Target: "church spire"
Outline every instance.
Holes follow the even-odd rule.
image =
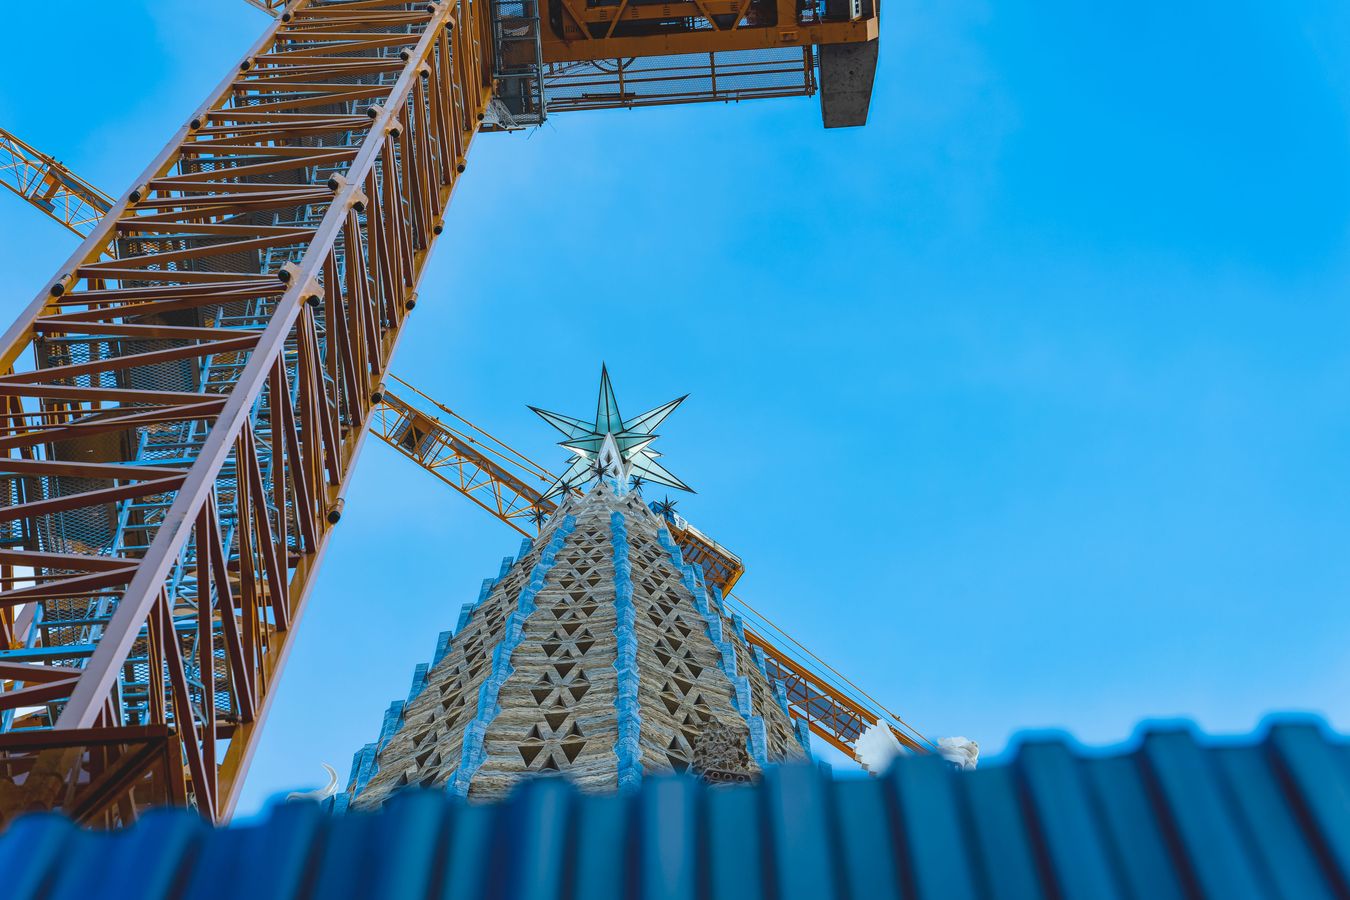
[[[532,407],[528,407],[565,436],[559,443],[574,455],[570,465],[545,494],[545,499],[581,486],[596,478],[610,479],[624,492],[631,478],[692,492],[691,488],[657,461],[660,454],[650,448],[659,435],[653,432],[689,395],[682,396],[625,421],[622,416],[607,368],[602,364],[601,381],[594,423]]]
[[[406,786],[440,787],[473,801],[503,797],[522,779],[546,772],[562,772],[585,791],[629,791],[650,773],[690,771],[711,782],[738,783],[755,779],[770,763],[804,758],[810,747],[807,723],[793,718],[788,703],[789,685],[752,646],[740,618],[723,606],[720,591],[709,587],[693,545],[689,560],[672,532],[677,518],[653,512],[628,485],[637,480],[688,489],[655,461],[656,430],[683,398],[630,418],[623,416],[607,371],[603,371],[594,422],[536,409],[562,436],[574,459],[553,490],[570,490],[600,477],[600,485],[556,510],[535,540],[523,543],[519,560],[506,560],[475,601],[463,608],[456,629],[441,636],[433,659],[415,670],[411,691],[388,708],[378,739],[363,747],[354,760],[349,788],[334,801],[335,809],[374,807]]]

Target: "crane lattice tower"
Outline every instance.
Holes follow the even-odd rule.
[[[98,223],[75,200],[93,192],[19,143],[0,137],[0,180],[87,237],[0,337],[0,825],[28,809],[61,810],[84,825],[125,826],[155,804],[188,805],[213,822],[230,816],[345,500],[360,446],[382,412],[391,357],[418,301],[418,289],[476,134],[539,124],[547,112],[819,94],[826,127],[865,123],[877,53],[879,9],[874,1],[721,0],[717,3],[347,0],[257,0],[280,14],[117,200],[97,197]],[[783,660],[793,713],[846,749],[877,716],[823,686],[805,669]],[[693,531],[672,527],[676,540],[699,542]]]
[[[654,429],[681,401],[673,401],[629,420],[622,419],[608,375],[603,373],[595,423],[538,411],[565,434],[575,459],[554,488],[564,499],[535,540],[523,543],[518,560],[505,560],[498,578],[486,580],[477,602],[464,606],[456,632],[442,634],[431,664],[418,666],[408,699],[390,705],[378,740],[355,754],[349,786],[337,806],[375,807],[405,785],[441,787],[472,800],[498,799],[526,774],[563,771],[584,789],[606,792],[634,787],[647,772],[693,771],[714,782],[748,781],[769,762],[804,758],[808,747],[807,723],[789,716],[785,686],[769,674],[763,653],[748,644],[738,619],[726,615],[719,590],[706,584],[700,567],[686,563],[663,518],[645,505],[633,481],[685,487],[654,458]]]

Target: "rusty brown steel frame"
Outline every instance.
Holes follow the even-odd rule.
[[[56,718],[47,732],[13,732],[0,740],[0,818],[31,807],[66,809],[92,824],[125,824],[147,803],[179,795],[211,820],[228,816],[339,507],[342,495],[417,283],[490,94],[490,68],[483,57],[486,3],[301,0],[287,10],[155,160],[0,341],[0,525],[13,525],[0,554],[0,641],[17,648],[42,616],[68,616],[73,623],[61,633],[86,638],[34,649],[31,659],[6,659],[0,711]],[[186,763],[154,778],[165,748],[136,751],[146,762],[139,773],[117,751],[154,740]],[[155,459],[144,458],[145,440],[190,432],[198,437]],[[165,390],[165,372],[188,372],[198,390]],[[140,533],[140,545],[109,545],[115,517],[118,534]],[[206,376],[223,368],[229,375],[213,386]]]
[[[535,535],[541,518],[552,513],[556,505],[540,496],[553,479],[543,467],[395,376],[389,376],[403,387],[463,422],[463,428],[453,427],[387,388],[377,388],[371,418],[371,431],[386,443],[523,535]],[[785,684],[791,714],[806,721],[813,732],[837,748],[849,754],[862,730],[882,718],[808,666],[751,631],[749,639],[765,653],[766,663]],[[668,518],[673,538],[681,547],[687,561],[704,567],[706,581],[734,601],[730,591],[744,571],[740,559],[694,529]],[[918,742],[892,725],[892,730],[905,745],[919,751],[925,750],[921,736]],[[32,735],[19,739],[32,746]],[[170,767],[160,769],[160,781]]]

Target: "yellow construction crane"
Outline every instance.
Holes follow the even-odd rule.
[[[46,213],[58,222],[81,236],[88,234],[112,206],[112,198],[72,172],[54,158],[46,155],[7,131],[0,129],[0,185],[4,186]]]
[[[377,388],[370,433],[521,534],[534,537],[543,518],[552,513],[557,505],[543,496],[555,476],[539,463],[398,376],[391,374],[389,382]],[[664,518],[686,561],[702,566],[708,584],[722,592],[733,609],[752,624],[745,627],[748,643],[763,650],[770,673],[785,683],[790,710],[826,742],[851,756],[860,733],[877,722],[887,722],[903,745],[916,750],[927,750],[925,738],[860,688],[833,669],[732,592],[745,569],[739,557],[662,504],[652,505]],[[60,163],[52,162],[54,176],[68,184],[89,185]],[[94,223],[72,224],[63,221],[74,233],[85,233]],[[95,207],[104,195],[91,193],[83,200]],[[17,139],[0,127],[0,141]],[[49,206],[34,202],[38,209],[56,217]]]
[[[61,809],[82,822],[115,826],[134,820],[140,808],[166,802],[193,806],[210,820],[229,815],[344,496],[357,448],[378,417],[391,356],[476,133],[538,124],[551,111],[819,93],[826,126],[863,124],[876,58],[877,12],[874,2],[579,3],[574,0],[293,0],[99,222],[65,216],[86,238],[0,338],[0,725],[0,816],[31,808]],[[34,192],[22,178],[20,194],[54,202],[69,185],[58,178]]]
[[[865,124],[877,60],[880,0],[549,0],[545,3],[495,0],[494,7],[506,12],[497,31],[500,52],[496,59],[497,96],[488,111],[494,127],[510,128],[537,123],[543,114],[565,111],[819,94],[825,127],[847,127]],[[286,7],[286,0],[245,0],[275,17]]]

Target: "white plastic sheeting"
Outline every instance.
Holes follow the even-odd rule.
[[[855,755],[858,761],[868,772],[879,775],[887,769],[892,761],[903,752],[901,746],[889,727],[884,723],[879,722],[871,726],[864,731],[855,744]]]
[[[903,752],[899,742],[889,727],[884,723],[876,723],[865,730],[855,744],[855,755],[859,763],[871,774],[880,774],[886,770],[894,759]],[[938,754],[947,761],[964,770],[972,770],[976,768],[979,752],[979,743],[965,737],[956,736],[939,739],[937,743]]]
[[[976,768],[979,754],[979,746],[977,742],[961,736],[940,738],[937,743],[939,753],[943,758],[965,770],[972,770]]]
[[[297,791],[289,793],[286,798],[288,801],[305,800],[323,801],[336,794],[338,789],[338,774],[332,766],[322,763],[323,768],[328,772],[329,782],[325,787],[309,791]]]

